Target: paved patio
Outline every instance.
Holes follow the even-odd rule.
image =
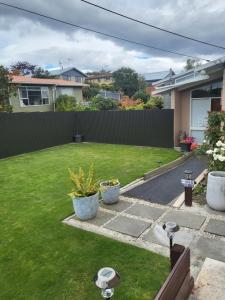
[[[205,210],[200,211],[193,208],[188,208],[184,206],[177,208],[151,203],[137,199],[121,196],[119,203],[112,205],[101,205],[98,215],[95,219],[83,222],[79,220],[73,215],[65,219],[64,223],[113,238],[119,240],[139,246],[165,255],[169,255],[169,242],[165,232],[162,228],[163,223],[167,221],[176,221],[180,226],[180,230],[175,236],[174,242],[190,247],[193,263],[197,260],[202,261],[207,257],[225,262],[225,213],[219,213],[213,211],[209,212]]]

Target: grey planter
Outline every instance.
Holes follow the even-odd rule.
[[[213,171],[208,174],[207,192],[206,195],[207,203],[212,209],[220,211],[225,211],[225,172],[221,171]]]
[[[99,206],[99,193],[95,193],[97,194],[87,197],[75,197],[72,199],[73,203],[74,210],[77,217],[82,220],[86,220],[94,218],[97,214]]]
[[[113,204],[118,202],[119,198],[120,187],[120,183],[114,186],[104,185],[105,182],[101,182],[103,183],[100,183],[101,189],[101,193],[102,199],[105,204]]]

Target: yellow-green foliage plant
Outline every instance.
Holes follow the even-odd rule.
[[[95,179],[95,173],[94,166],[92,163],[89,168],[89,170],[87,176],[85,176],[85,174],[82,168],[80,167],[78,172],[77,173],[69,169],[69,172],[70,178],[74,186],[71,193],[69,194],[72,198],[77,197],[86,197],[91,196],[95,194],[99,191],[99,181]]]

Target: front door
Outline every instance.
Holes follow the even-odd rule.
[[[208,113],[211,109],[211,98],[201,98],[197,99],[192,99],[191,106],[191,125],[190,130],[191,136],[195,137],[196,142],[201,144],[203,142],[204,138],[204,131],[205,131],[207,127],[207,123]]]

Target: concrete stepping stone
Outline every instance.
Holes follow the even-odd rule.
[[[89,224],[100,226],[101,226],[114,217],[115,215],[109,212],[107,212],[99,210],[96,217],[92,219],[84,221],[82,222],[85,222]],[[81,221],[79,220],[81,219],[79,219],[75,216],[74,215],[73,219]]]
[[[141,204],[136,204],[132,206],[126,211],[126,213],[140,217],[147,218],[154,220],[157,220],[166,210],[167,209],[153,207]]]
[[[225,221],[213,219],[210,219],[205,229],[205,231],[216,235],[225,236]]]
[[[190,247],[195,256],[207,257],[225,262],[225,241],[214,239],[207,238],[203,237],[201,237],[197,240],[194,240],[193,243],[191,243]]]
[[[150,225],[151,227],[151,223],[150,223],[140,220],[135,219],[120,215],[120,216],[117,217],[104,226],[102,226],[106,228],[115,231],[132,236],[138,238]]]
[[[173,211],[169,211],[163,218],[164,223],[165,222],[169,221],[173,221],[177,223],[180,226],[198,230],[200,229],[206,218],[206,217],[182,211],[178,211],[172,210]]]
[[[162,227],[162,224],[157,224],[146,234],[143,235],[143,239],[149,242],[158,244],[164,246],[169,247],[169,240],[165,231]],[[185,229],[182,228],[175,234],[174,239],[174,243],[180,244],[186,246],[184,247],[189,247],[191,243],[194,239],[196,236],[193,232],[189,232]]]
[[[204,300],[209,299],[214,299],[221,300],[225,299],[225,263],[213,259],[207,258],[206,259],[198,276],[194,289],[194,293],[191,298],[192,299]]]
[[[130,206],[133,204],[131,203],[126,201],[120,200],[117,203],[113,204],[108,204],[108,205],[103,203],[102,201],[101,206],[102,207],[108,210],[112,210],[117,212],[121,212],[125,210]]]

